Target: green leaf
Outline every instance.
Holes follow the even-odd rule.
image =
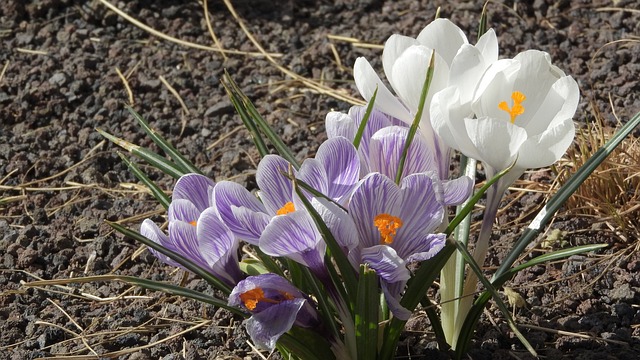
[[[411,144],[419,126],[425,106],[427,95],[432,81],[435,68],[435,50],[432,51],[428,69],[424,81],[417,111],[408,133],[400,159],[395,181],[399,185],[401,180],[407,155]]]
[[[456,247],[449,239],[444,248],[432,258],[421,263],[420,267],[413,277],[409,280],[404,294],[400,302],[403,307],[411,311],[415,309],[418,304],[424,297],[450,256],[454,253]],[[406,321],[393,317],[390,321],[385,330],[384,340],[379,359],[384,360],[393,359],[399,338],[404,328]]]
[[[256,147],[261,157],[268,155],[269,151],[256,124],[249,115],[241,100],[238,95],[234,90],[233,81],[225,69],[225,72],[222,83],[232,104],[240,116],[243,123],[249,132]]]
[[[140,146],[136,145],[114,136],[96,127],[96,131],[100,133],[101,135],[122,148],[146,161],[152,166],[158,169],[164,173],[177,179],[186,173],[172,162],[149,150]]]
[[[126,108],[135,118],[143,129],[149,136],[173,161],[184,173],[193,173],[202,174],[202,172],[183,156],[166,140],[152,129],[151,128],[146,120],[130,106],[126,106]]]
[[[356,339],[358,359],[365,360],[376,359],[377,355],[379,310],[379,303],[378,278],[374,270],[370,269],[367,265],[360,265],[360,272],[355,310],[355,323]]]
[[[202,293],[194,290],[162,282],[154,281],[130,276],[116,275],[111,274],[109,275],[102,275],[82,277],[41,281],[30,282],[25,284],[25,286],[33,287],[40,286],[69,284],[72,283],[81,283],[105,281],[120,281],[152,290],[161,291],[170,294],[190,298],[197,301],[210,304],[227,310],[233,313],[245,317],[249,315],[240,309],[227,305],[227,301],[219,299],[211,295]]]
[[[167,210],[171,202],[169,196],[144,174],[133,162],[128,159],[121,153],[117,152],[121,159],[127,165],[129,169],[136,177],[140,181],[149,189],[156,200]]]
[[[253,276],[270,273],[270,271],[266,268],[262,262],[254,259],[243,259],[239,264],[240,270],[249,275]]]
[[[228,74],[225,74],[225,78],[229,85],[229,90],[238,101],[240,106],[246,114],[248,121],[256,125],[269,140],[281,157],[282,157],[294,166],[295,169],[299,169],[300,166],[292,152],[284,143],[267,122],[259,113],[251,101],[241,90]]]
[[[139,233],[114,222],[106,221],[105,222],[119,232],[126,236],[138,241],[169,257],[190,271],[199,276],[213,286],[227,295],[231,293],[231,288],[225,283],[218,279],[207,271],[194,263],[185,257],[162,246],[147,238]]]
[[[480,267],[462,242],[456,241],[455,244],[458,250],[482,283],[494,299],[497,306],[501,311],[505,317],[509,326],[521,342],[534,357],[537,357],[537,353],[519,330],[508,309],[497,292],[493,285],[484,275]]]
[[[317,334],[309,330],[298,327],[293,327],[290,332],[282,335],[278,340],[278,346],[283,347],[289,352],[293,353],[298,359],[307,360],[332,360],[336,358],[331,349],[331,345],[324,339]]]
[[[356,133],[353,143],[354,147],[358,149],[367,124],[369,120],[371,114],[373,110],[376,97],[377,97],[378,88],[377,86],[366,108],[365,113]]]

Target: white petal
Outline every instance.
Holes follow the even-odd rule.
[[[520,147],[517,166],[525,168],[538,168],[548,166],[554,163],[561,157],[572,142],[575,134],[575,127],[572,118],[565,118],[565,120],[557,125],[552,127],[544,132],[525,141]]]
[[[475,47],[481,52],[485,62],[488,64],[490,64],[497,61],[499,52],[498,45],[497,37],[495,31],[492,29],[490,29],[481,36],[477,43]]]
[[[395,88],[394,82],[392,76],[392,69],[395,62],[406,49],[413,45],[418,45],[419,43],[416,39],[398,34],[393,34],[385,43],[382,56],[383,68],[388,80],[393,88]]]
[[[495,169],[499,171],[508,167],[513,162],[518,151],[523,142],[527,140],[527,132],[522,128],[499,119],[485,118],[476,119],[465,119],[468,136],[480,155],[480,160],[488,164]]]
[[[394,64],[392,72],[395,85],[396,92],[413,114],[417,111],[430,62],[432,54],[435,58],[433,75],[429,89],[429,94],[425,104],[429,104],[430,98],[438,91],[445,87],[448,80],[449,67],[440,56],[429,48],[422,46],[412,46],[403,52],[403,53]]]
[[[344,137],[352,141],[355,137],[356,132],[355,123],[353,119],[347,114],[341,112],[331,111],[326,115],[325,120],[325,126],[328,139],[340,136]]]
[[[470,45],[463,45],[451,64],[449,86],[455,86],[460,90],[461,103],[470,103],[472,99],[475,88],[486,68],[484,60],[480,50]]]
[[[412,117],[405,107],[389,90],[384,84],[366,59],[361,57],[356,60],[354,67],[354,79],[357,87],[362,97],[370,101],[377,87],[378,90],[375,103],[375,107],[387,114],[411,124]]]
[[[468,44],[468,41],[463,31],[456,25],[448,19],[441,18],[435,20],[425,27],[418,36],[417,39],[421,44],[436,50],[439,55],[445,60],[447,64],[452,64],[451,63],[459,48],[464,44]]]

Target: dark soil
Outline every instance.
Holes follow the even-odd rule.
[[[0,198],[16,197],[0,206],[0,359],[26,359],[76,355],[130,359],[171,359],[258,358],[248,344],[241,321],[222,310],[165,294],[146,291],[118,282],[98,282],[26,289],[23,282],[115,273],[168,281],[210,293],[204,283],[162,264],[132,240],[114,233],[103,220],[118,221],[134,228],[147,216],[161,222],[162,211],[153,198],[130,184],[138,183],[117,155],[117,146],[103,141],[95,127],[140,145],[153,147],[123,106],[130,101],[117,69],[127,77],[137,111],[211,177],[218,180],[231,178],[247,186],[254,186],[253,173],[258,156],[245,130],[232,132],[241,124],[219,82],[226,68],[301,159],[311,155],[324,137],[324,116],[329,109],[348,110],[349,104],[311,91],[288,78],[263,58],[232,54],[225,60],[219,53],[185,47],[146,33],[96,1],[66,0],[2,0],[0,6],[0,119]],[[569,232],[564,238],[570,245],[606,242],[612,246],[596,255],[581,256],[524,271],[508,284],[525,298],[527,305],[515,312],[518,323],[564,332],[557,333],[530,327],[522,329],[541,356],[551,359],[640,359],[640,262],[637,233],[622,238],[577,216],[562,216],[552,226]],[[556,64],[577,79],[583,94],[575,120],[581,124],[599,117],[609,124],[627,120],[640,109],[640,5],[635,1],[578,0],[490,3],[489,22],[499,35],[502,57],[530,48],[548,51]],[[331,33],[381,45],[393,32],[416,36],[442,6],[440,16],[450,18],[474,39],[482,3],[471,1],[303,1],[234,1],[237,11],[267,51],[284,54],[278,62],[303,76],[317,79],[357,97],[349,70],[358,56],[366,56],[381,73],[380,52],[327,38]],[[153,28],[180,39],[206,45],[212,44],[198,1],[112,1],[121,9]],[[499,312],[490,307],[482,320],[470,353],[473,359],[531,358],[509,330]],[[213,27],[225,49],[256,51],[221,1],[209,1]],[[416,317],[400,347],[399,355],[445,357],[435,350],[427,321]],[[543,196],[527,193],[499,221],[504,225],[542,202]],[[488,265],[496,264],[524,225],[518,223],[503,234]],[[173,180],[145,167],[163,188],[171,189]],[[161,75],[183,98],[188,114],[160,79]],[[329,44],[334,44],[344,68],[337,65]],[[608,6],[635,10],[629,11],[598,9]]]

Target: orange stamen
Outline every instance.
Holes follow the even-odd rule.
[[[384,213],[377,215],[374,219],[374,224],[378,229],[381,235],[381,244],[392,244],[398,229],[403,226],[403,222],[400,218]]]
[[[195,220],[190,222],[188,223],[193,226],[197,226],[197,222]]]
[[[503,101],[498,104],[498,109],[505,111],[510,115],[510,119],[511,123],[515,123],[516,117],[524,113],[525,109],[522,105],[522,101],[526,100],[526,96],[522,93],[518,91],[513,91],[511,97],[513,101],[513,105],[510,109],[506,101]]]
[[[295,211],[295,208],[293,203],[292,202],[288,202],[275,213],[278,215],[282,215],[290,213]]]
[[[276,303],[276,304],[280,302],[272,299],[265,298],[263,290],[259,287],[258,287],[240,294],[240,298],[243,303],[248,310],[254,310],[257,306],[259,302]]]

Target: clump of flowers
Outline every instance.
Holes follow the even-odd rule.
[[[428,297],[427,291],[440,275],[440,313],[433,307],[425,306],[442,350],[452,347],[459,359],[464,353],[484,304],[493,298],[514,331],[527,346],[496,291],[517,270],[546,261],[538,257],[513,269],[517,256],[563,202],[552,199],[490,280],[481,271],[497,209],[505,190],[528,169],[551,165],[564,153],[574,137],[573,117],[580,96],[576,82],[551,63],[548,53],[528,50],[511,59],[498,59],[497,35],[490,29],[472,46],[462,31],[447,19],[437,19],[423,30],[416,39],[395,34],[386,42],[383,54],[384,71],[395,94],[388,89],[364,57],[357,60],[354,67],[355,84],[369,105],[351,108],[348,113],[332,112],[326,115],[327,140],[320,146],[315,156],[299,164],[228,75],[224,85],[262,156],[255,176],[259,190],[252,192],[233,181],[212,182],[147,125],[142,117],[130,110],[154,141],[172,158],[168,160],[102,132],[105,136],[178,179],[170,199],[130,161],[130,168],[168,210],[168,234],[148,218],[142,223],[139,234],[114,223],[116,229],[147,244],[160,261],[194,272],[220,291],[226,298],[205,297],[186,288],[179,293],[219,306],[245,317],[245,328],[256,346],[270,350],[278,349],[285,358],[316,359],[391,359],[405,323]],[[467,251],[468,238],[453,238],[452,233],[486,191],[487,205],[473,255]],[[448,170],[453,149],[484,164],[489,181],[474,194],[474,172],[452,179]],[[546,255],[546,259],[557,259],[599,247],[587,246]],[[479,278],[486,290],[474,303],[472,296]],[[163,285],[140,280],[139,285],[163,290]],[[560,195],[565,198],[577,187],[578,179]],[[239,246],[247,248],[250,255],[239,259]],[[454,218],[449,217],[449,207],[460,205]],[[279,154],[269,154],[267,139]],[[166,291],[177,292],[176,286],[165,285]]]

